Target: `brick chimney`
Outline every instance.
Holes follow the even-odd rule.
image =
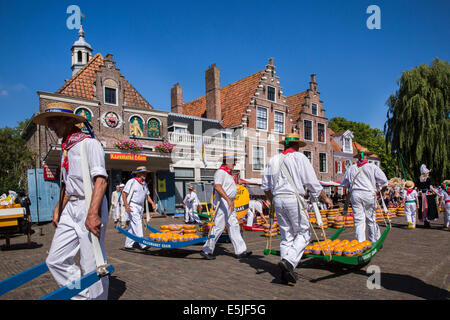
[[[312,92],[317,92],[316,74],[311,74],[310,90],[314,91]]]
[[[214,119],[220,121],[221,119],[221,113],[220,90],[220,70],[214,63],[205,72],[206,101],[206,117],[209,119]]]
[[[182,91],[182,87],[177,82],[171,89],[171,112],[174,113],[182,113],[183,101]]]

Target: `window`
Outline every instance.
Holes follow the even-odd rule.
[[[270,86],[268,86],[267,89],[267,99],[271,101],[275,101],[275,88]]]
[[[313,115],[317,115],[318,113],[318,109],[317,104],[313,103],[312,104],[312,113]]]
[[[328,172],[327,171],[327,154],[325,153],[319,153],[319,172],[324,173]]]
[[[344,138],[344,144],[343,142],[344,148],[344,152],[351,152],[351,139],[349,138]]]
[[[276,111],[275,110],[274,117],[274,126],[275,132],[282,133],[284,133],[284,113]]]
[[[231,133],[229,132],[222,132],[221,135],[222,139],[231,139]]]
[[[267,130],[267,109],[262,107],[257,107],[257,129],[266,130]]]
[[[312,141],[312,121],[308,120],[304,120],[304,139],[310,141]]]
[[[105,91],[105,103],[116,105],[117,105],[116,94],[116,89],[114,88],[105,87],[104,89]]]
[[[342,173],[342,162],[340,161],[335,162],[337,163],[337,173]]]
[[[310,151],[303,151],[304,155],[307,157],[311,164],[312,164],[312,152]]]
[[[352,164],[353,163],[349,160],[346,160],[345,163],[345,168],[349,168]]]
[[[77,61],[78,63],[82,63],[82,53],[83,52],[79,51],[77,53]]]
[[[318,140],[320,142],[325,142],[325,125],[321,123],[319,123],[317,124]]]
[[[253,171],[262,171],[264,168],[264,147],[257,146],[253,146]]]

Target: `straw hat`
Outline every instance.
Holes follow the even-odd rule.
[[[191,185],[190,184],[187,188],[190,190],[196,191],[195,190],[195,188]]]
[[[224,164],[225,163],[236,163],[237,159],[235,154],[233,153],[224,153],[222,159]]]
[[[446,179],[448,180],[445,180],[441,183],[444,185],[450,185],[450,180]]]
[[[280,140],[279,144],[287,145],[292,143],[296,143],[300,146],[298,147],[302,147],[306,146],[306,142],[300,140],[300,137],[298,133],[289,133],[291,134],[287,134],[284,139]]]
[[[146,166],[140,166],[134,171],[132,172],[135,173],[140,173],[145,172],[143,173],[148,173],[151,171],[147,170]]]
[[[34,123],[41,125],[47,126],[48,118],[57,116],[61,117],[69,117],[74,119],[76,123],[83,123],[87,119],[80,115],[75,114],[72,107],[66,103],[57,102],[53,102],[47,104],[44,111],[36,115],[32,119]]]
[[[126,186],[122,183],[118,186],[120,187],[124,187]]]
[[[407,188],[414,188],[415,185],[413,181],[406,181],[405,186]]]

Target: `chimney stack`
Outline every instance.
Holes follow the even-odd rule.
[[[171,89],[171,112],[174,113],[182,113],[183,101],[182,91],[182,87],[177,82]]]
[[[221,119],[221,113],[220,90],[220,69],[213,63],[205,72],[206,101],[206,116],[208,119],[212,119],[220,121]]]
[[[313,90],[311,91],[316,92],[317,90],[316,75],[317,74],[311,74],[310,90]]]

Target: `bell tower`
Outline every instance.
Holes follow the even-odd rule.
[[[72,52],[72,65],[71,63],[72,76],[78,72],[92,57],[93,50],[90,45],[90,44],[85,41],[85,34],[83,29],[82,20],[81,21],[80,28],[78,33],[79,39],[73,43],[71,50]]]

